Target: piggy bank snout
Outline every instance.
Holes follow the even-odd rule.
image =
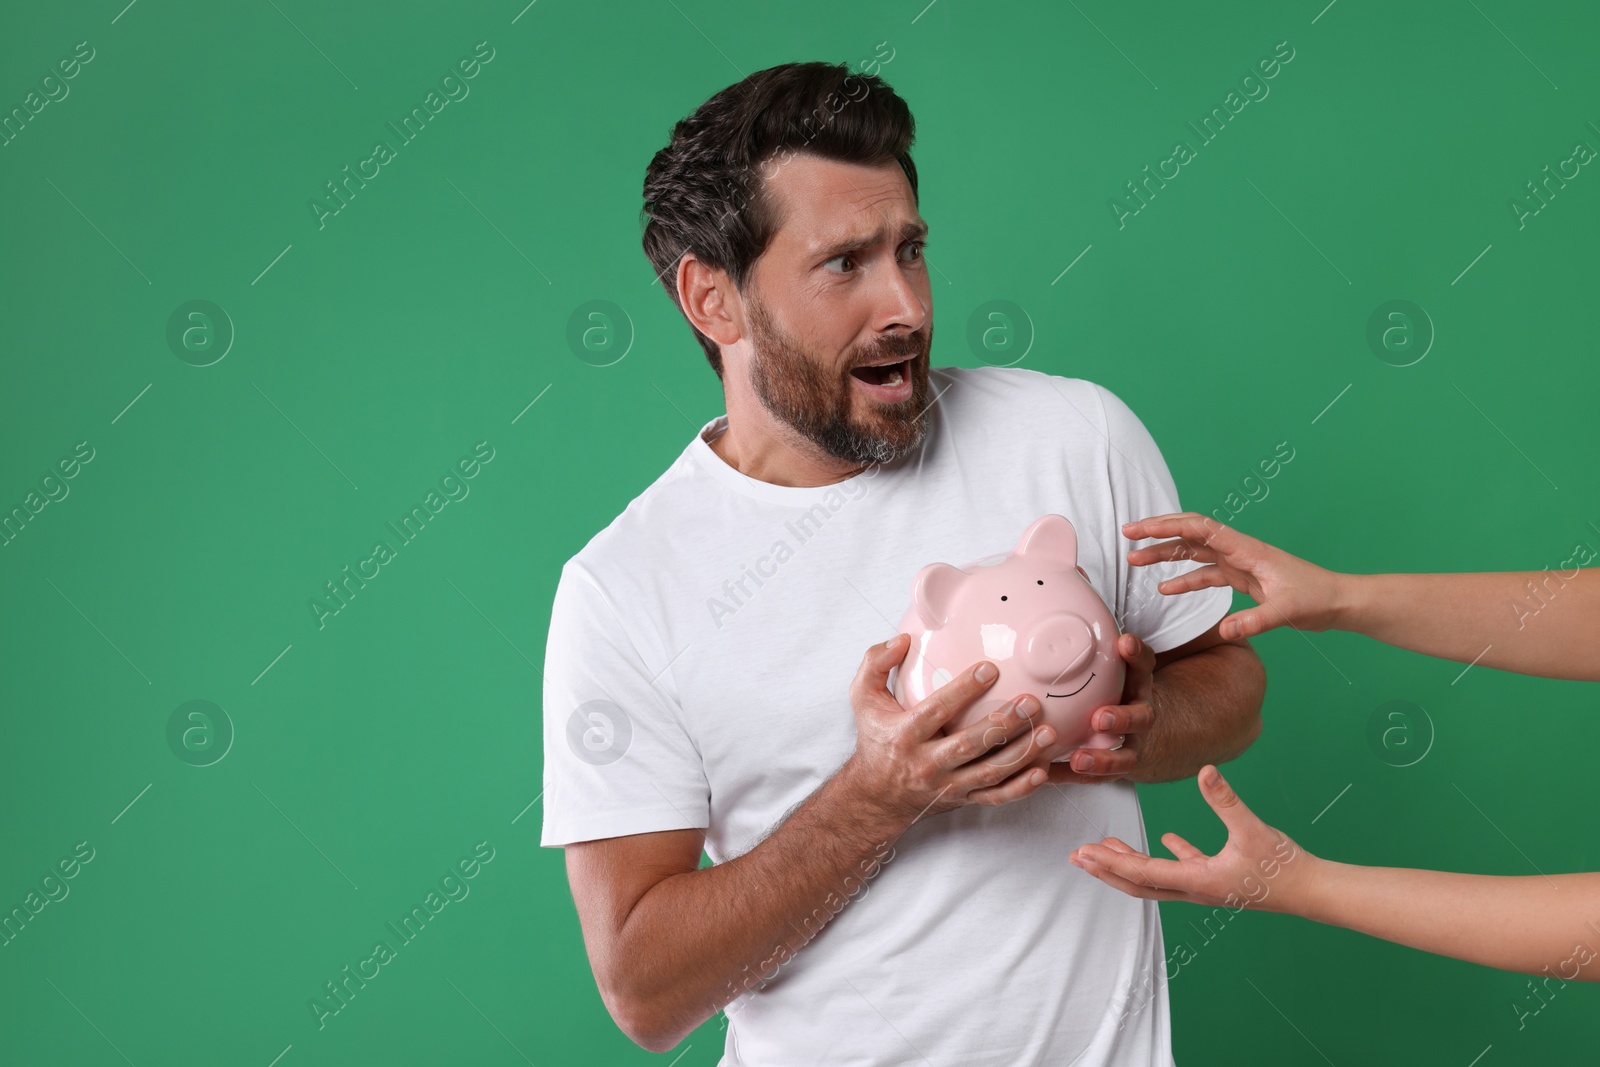
[[[1094,652],[1094,635],[1088,623],[1079,615],[1068,612],[1058,612],[1042,618],[1026,631],[1020,663],[1029,674],[1048,683],[1070,677],[1087,667]]]

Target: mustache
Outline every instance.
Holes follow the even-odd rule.
[[[887,340],[854,364],[851,369],[877,364],[892,356],[919,358],[925,354],[927,347],[927,336],[922,334],[912,334]]]

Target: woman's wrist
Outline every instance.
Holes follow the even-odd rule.
[[[1264,910],[1307,917],[1309,912],[1316,909],[1323,890],[1335,868],[1340,865],[1311,854],[1297,844],[1295,853],[1288,859],[1280,861],[1271,890],[1259,906]]]
[[[1332,594],[1329,614],[1331,619],[1329,628],[1351,632],[1364,633],[1370,620],[1373,600],[1373,585],[1378,576],[1372,575],[1332,572]]]
[[[1358,869],[1353,865],[1315,856],[1302,850],[1303,855],[1291,862],[1307,861],[1288,885],[1281,902],[1283,911],[1313,921],[1325,923],[1338,923],[1338,911],[1351,889],[1347,881],[1349,875]]]

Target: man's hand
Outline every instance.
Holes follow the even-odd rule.
[[[1350,597],[1349,576],[1325,569],[1195,512],[1184,512],[1146,518],[1123,525],[1123,536],[1135,540],[1159,537],[1177,538],[1128,551],[1130,565],[1143,566],[1170,560],[1194,560],[1209,564],[1160,583],[1157,591],[1170,596],[1209,587],[1230,586],[1256,600],[1258,606],[1231,614],[1221,621],[1220,635],[1227,640],[1253,636],[1285,624],[1302,630],[1323,631],[1335,625]]]
[[[1216,856],[1209,856],[1175,833],[1164,834],[1161,839],[1177,860],[1154,859],[1114,837],[1079,847],[1069,855],[1070,861],[1107,884],[1132,896],[1163,901],[1182,901],[1209,906],[1252,907],[1263,910],[1295,913],[1316,860],[1285,834],[1261,821],[1240,799],[1213,765],[1206,765],[1197,777],[1203,797],[1228,828],[1228,841]]]
[[[853,801],[903,828],[921,817],[970,804],[1002,805],[1030,795],[1047,780],[1042,766],[1055,755],[1056,730],[1036,721],[1043,710],[1037,697],[1025,693],[978,721],[945,737],[939,730],[990,688],[998,676],[998,667],[988,660],[976,663],[907,711],[887,688],[888,671],[904,660],[911,641],[904,633],[867,651],[849,690],[857,725],[857,748],[837,774],[848,783]]]
[[[1143,735],[1149,732],[1156,720],[1150,697],[1157,658],[1149,646],[1134,634],[1123,634],[1118,638],[1117,651],[1126,663],[1124,688],[1119,704],[1102,706],[1091,713],[1090,726],[1097,731],[1125,734],[1125,740],[1118,749],[1075,748],[1068,760],[1049,764],[1049,779],[1056,784],[1105,782],[1128,777],[1140,766]]]

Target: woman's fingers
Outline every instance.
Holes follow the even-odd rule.
[[[1253,637],[1289,622],[1281,611],[1270,605],[1263,605],[1235,613],[1225,618],[1220,625],[1219,633],[1225,640],[1240,637]]]
[[[1126,879],[1112,870],[1085,859],[1080,865],[1088,873],[1105,883],[1131,896],[1160,901],[1180,901],[1188,899],[1185,894]]]
[[[1220,586],[1228,586],[1232,584],[1220,566],[1213,564],[1186,572],[1173,578],[1167,579],[1158,584],[1157,589],[1164,594],[1177,594],[1204,588]]]
[[[1092,863],[1126,880],[1150,887],[1185,891],[1190,888],[1189,879],[1178,862],[1154,858],[1134,850],[1123,851],[1103,843],[1082,845],[1072,855],[1072,860]]]
[[[1154,532],[1158,530],[1165,531],[1175,529],[1178,522],[1191,517],[1197,519],[1202,518],[1196,512],[1180,512],[1142,518],[1123,525],[1124,536],[1133,539],[1139,539],[1156,536],[1169,536],[1168,532]]]
[[[1127,557],[1130,563],[1135,566],[1144,566],[1159,562],[1177,560],[1183,561],[1192,560],[1209,563],[1217,561],[1217,553],[1202,543],[1180,538],[1129,550]]]
[[[1224,555],[1251,538],[1210,517],[1191,512],[1174,514],[1147,518],[1124,526],[1124,536],[1133,539],[1156,537],[1179,537],[1203,545],[1214,545]]]
[[[1181,861],[1203,860],[1211,858],[1206,853],[1192,845],[1179,835],[1171,831],[1161,836],[1162,843]]]
[[[1186,514],[1198,514],[1191,512],[1179,512],[1147,517],[1133,521],[1124,524],[1125,527],[1134,527],[1141,526],[1146,523],[1151,523],[1176,518]]]
[[[1246,835],[1258,830],[1265,825],[1245,804],[1223,777],[1216,767],[1209,764],[1202,768],[1197,778],[1203,797],[1229,830],[1230,841],[1235,835]]]

